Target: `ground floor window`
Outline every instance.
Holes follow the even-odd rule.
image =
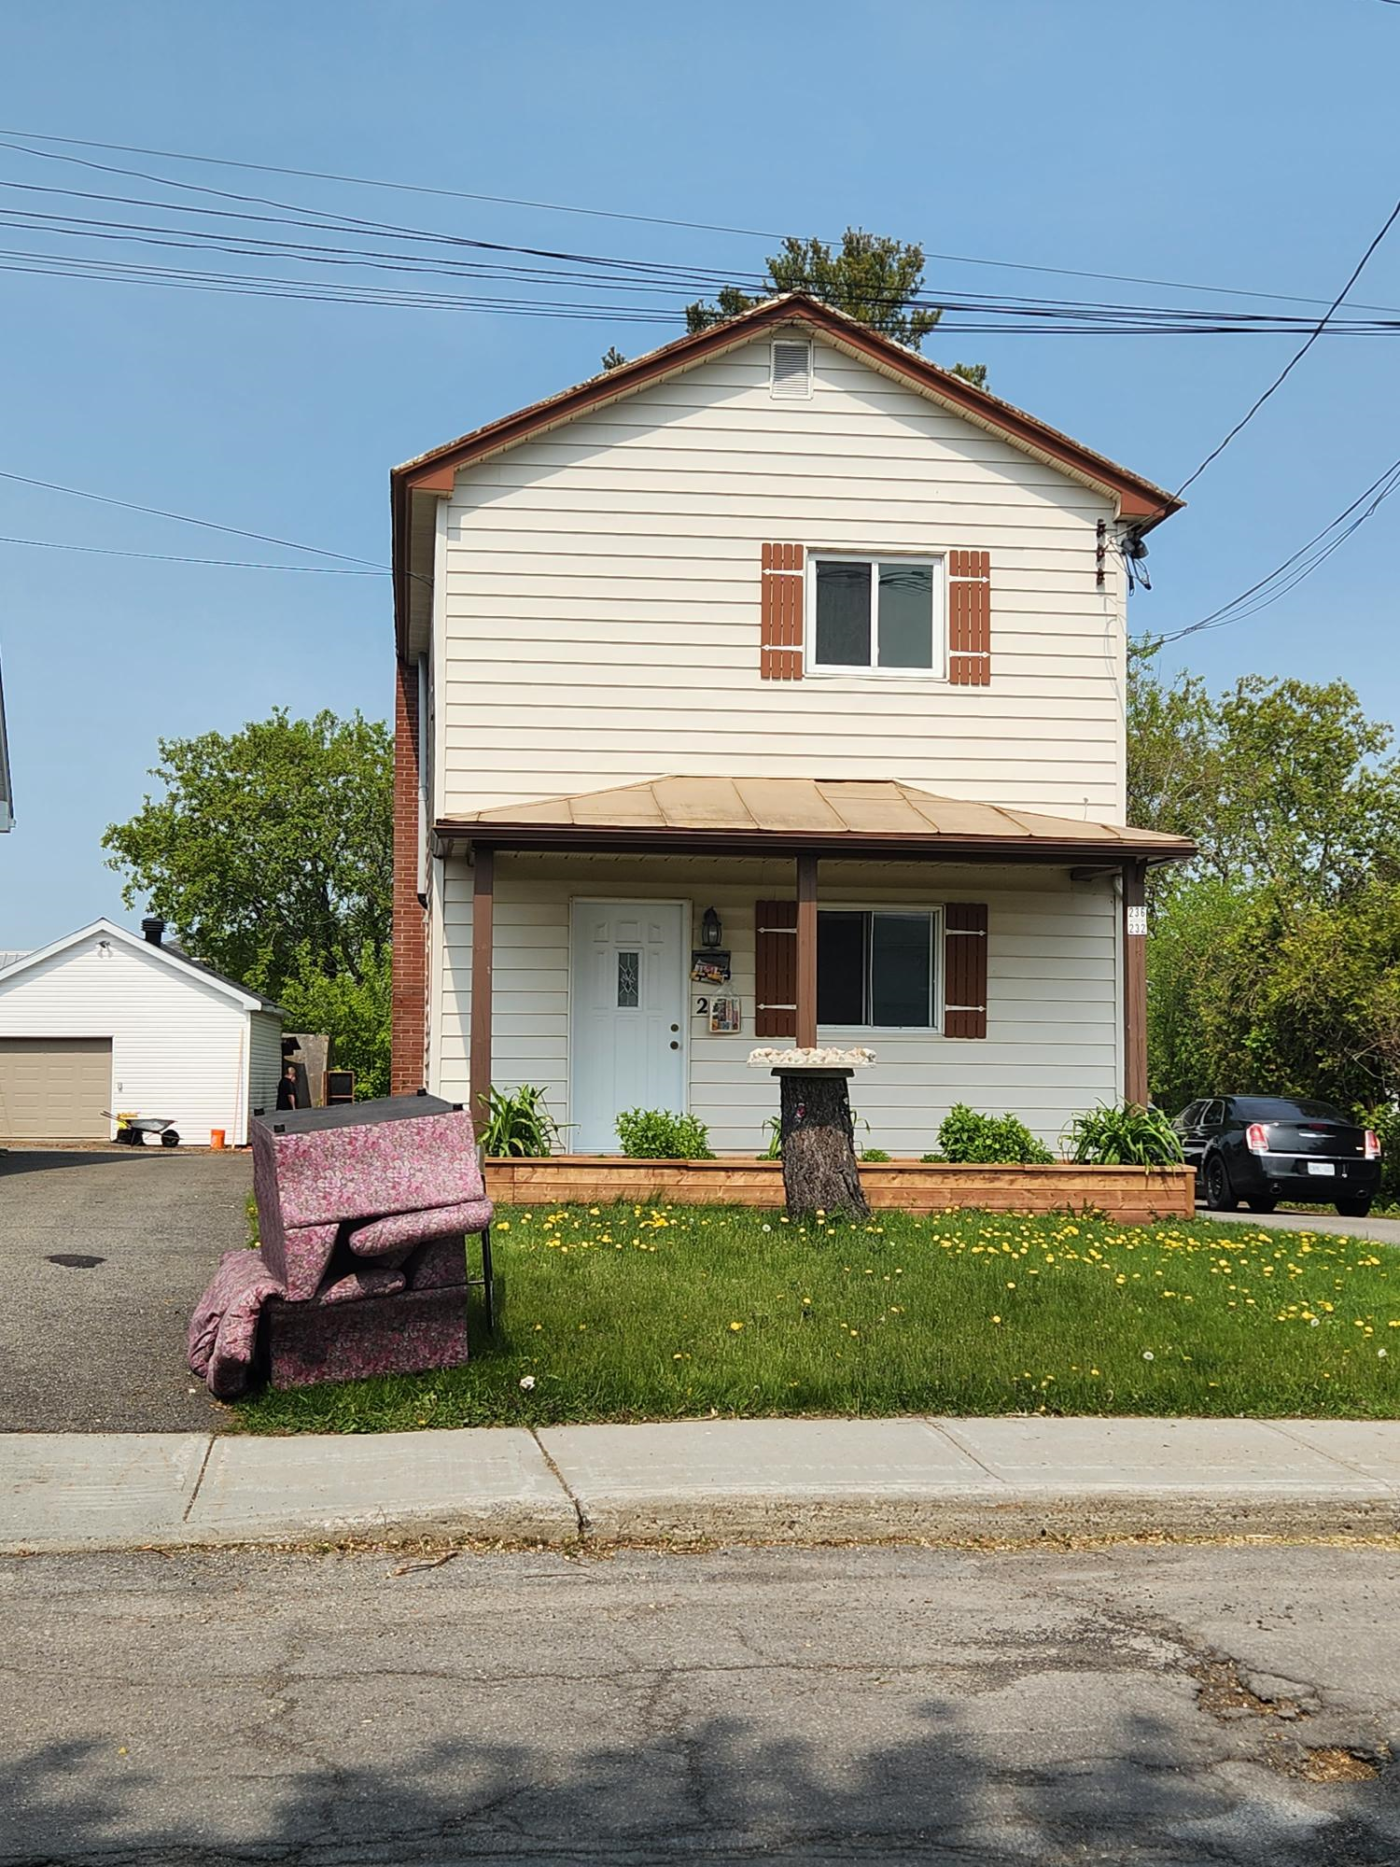
[[[818,1023],[827,1025],[865,1027],[935,1028],[937,1017],[935,911],[875,910],[823,910],[818,913]]]

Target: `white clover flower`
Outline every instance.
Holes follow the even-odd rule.
[[[1377,1350],[1377,1358],[1384,1359],[1388,1357],[1388,1351],[1383,1347]]]
[[[521,1389],[525,1391],[531,1391],[535,1386],[535,1377],[532,1375],[526,1375],[520,1378],[519,1384]]]
[[[1147,1350],[1143,1352],[1142,1358],[1146,1361],[1150,1362],[1155,1359],[1153,1351]]]

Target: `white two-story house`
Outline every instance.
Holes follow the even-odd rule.
[[[878,1058],[854,1086],[865,1144],[922,1154],[951,1103],[1016,1113],[1051,1143],[1071,1114],[1102,1100],[1146,1097],[1143,879],[1147,865],[1189,854],[1189,844],[1125,826],[1125,534],[1142,535],[1178,507],[1170,494],[830,308],[793,294],[677,342],[424,454],[392,474],[397,640],[394,1075],[400,1092],[421,1086],[479,1109],[487,1086],[541,1085],[574,1153],[616,1151],[616,1114],[634,1106],[694,1112],[719,1152],[759,1152],[777,1085],[747,1061],[756,1045],[863,1044]]]

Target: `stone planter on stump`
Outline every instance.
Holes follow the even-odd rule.
[[[856,1068],[874,1064],[874,1052],[861,1048],[818,1047],[807,1049],[758,1049],[750,1054],[750,1067],[767,1067],[780,1082],[780,1140],[788,1218],[801,1221],[819,1212],[865,1220],[870,1209],[862,1189],[856,1155],[848,1084]]]

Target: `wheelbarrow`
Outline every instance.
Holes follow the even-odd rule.
[[[174,1126],[173,1119],[141,1117],[129,1114],[104,1111],[102,1112],[117,1123],[116,1143],[139,1147],[143,1146],[147,1135],[158,1136],[161,1145],[171,1147],[179,1146],[180,1137]]]

